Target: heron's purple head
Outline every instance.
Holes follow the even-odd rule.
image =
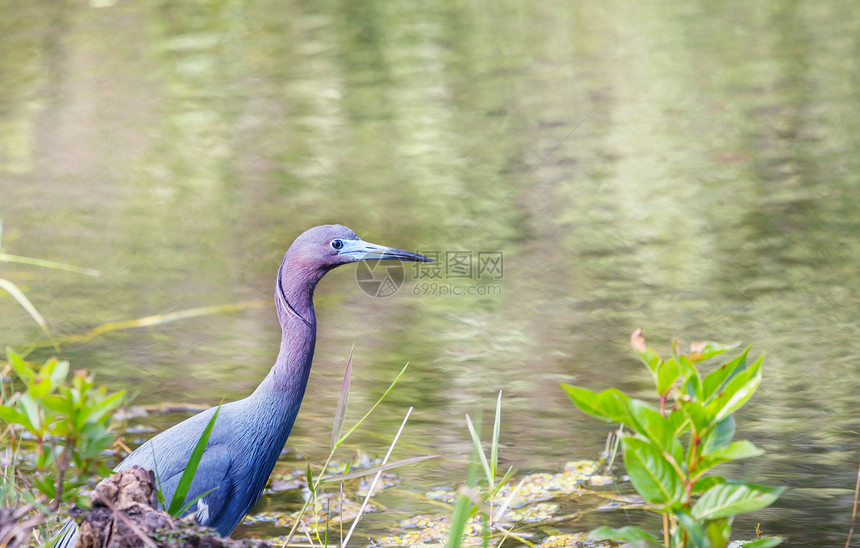
[[[350,229],[341,225],[322,225],[310,229],[301,234],[290,247],[285,258],[285,263],[289,262],[291,267],[300,269],[308,273],[315,273],[321,276],[331,269],[340,265],[358,261],[377,260],[393,260],[423,262],[432,262],[432,259],[414,253],[363,241]]]

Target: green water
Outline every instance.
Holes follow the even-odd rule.
[[[598,454],[609,428],[576,412],[558,382],[647,393],[651,382],[626,345],[631,330],[644,326],[651,342],[665,349],[671,337],[739,341],[767,354],[764,385],[739,418],[739,435],[761,445],[768,456],[729,470],[729,475],[790,487],[775,506],[738,522],[737,535],[748,539],[754,525],[790,537],[789,546],[845,544],[860,448],[860,138],[860,6],[846,2],[759,1],[527,2],[469,0],[458,2],[158,2],[1,0],[0,5],[0,199],[4,251],[100,269],[98,278],[2,263],[0,275],[22,286],[59,336],[82,333],[99,324],[209,305],[271,299],[277,264],[293,238],[307,227],[331,221],[348,225],[367,240],[413,250],[472,253],[502,252],[502,274],[438,279],[418,278],[410,268],[399,293],[383,299],[368,297],[356,283],[354,267],[332,271],[316,290],[319,333],[315,365],[306,399],[288,447],[316,459],[325,456],[345,357],[356,343],[350,421],[370,405],[407,360],[412,364],[402,383],[355,441],[366,451],[382,455],[388,444],[371,433],[393,434],[408,406],[416,407],[396,458],[434,452],[448,455],[401,472],[401,487],[418,491],[464,478],[468,439],[463,414],[489,416],[496,392],[503,390],[502,462],[524,471],[558,471],[566,460]],[[212,404],[245,396],[266,373],[276,354],[279,331],[271,306],[111,334],[64,347],[61,354],[113,386],[138,390],[137,403],[184,401]],[[0,296],[0,344],[21,344],[42,338],[38,328],[5,293]],[[429,508],[411,498],[389,496],[375,527]],[[561,528],[572,531],[644,518],[616,511]]]

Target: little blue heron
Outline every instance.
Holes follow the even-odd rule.
[[[294,241],[285,255],[278,272],[275,294],[276,309],[282,330],[279,354],[269,373],[252,394],[244,399],[222,405],[186,499],[191,500],[208,491],[187,513],[195,512],[199,524],[215,528],[221,536],[228,536],[257,500],[284,446],[300,408],[311,368],[316,336],[316,322],[312,297],[316,285],[329,270],[350,262],[389,259],[402,261],[433,262],[429,258],[413,253],[362,241],[351,229],[340,225],[324,225],[307,230]],[[116,472],[134,466],[158,470],[164,500],[170,502],[194,447],[216,410],[211,408],[167,429],[139,447],[116,467]],[[77,536],[77,527],[70,519],[64,526],[57,548],[72,548]]]

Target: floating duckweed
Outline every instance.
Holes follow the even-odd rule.
[[[592,548],[598,548],[609,547],[611,544],[589,540],[586,533],[574,533],[572,534],[553,535],[544,540],[539,546],[539,548],[585,547]]]
[[[558,512],[559,505],[552,503],[539,503],[532,506],[519,509],[510,510],[504,515],[509,519],[513,521],[534,522],[542,522],[551,519],[554,514]]]

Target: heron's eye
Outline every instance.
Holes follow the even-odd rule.
[[[330,244],[333,249],[338,250],[343,249],[344,245],[343,241],[339,239],[333,239]]]

